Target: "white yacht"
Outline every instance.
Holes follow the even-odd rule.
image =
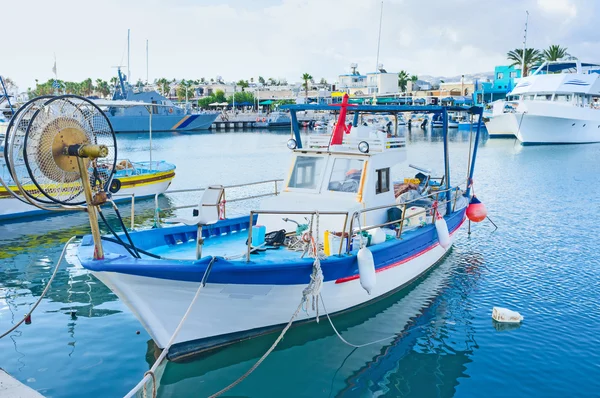
[[[547,61],[537,68],[533,74],[521,79],[505,100],[494,102],[492,114],[486,125],[490,137],[515,136],[524,144],[560,144],[600,142],[600,64],[582,62],[578,60]]]

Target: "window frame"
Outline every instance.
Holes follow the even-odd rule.
[[[390,167],[380,169],[376,169],[377,178],[376,183],[376,189],[375,191],[376,195],[389,192],[390,190]],[[386,177],[385,179],[387,184],[386,185],[385,190],[382,190],[382,178],[381,178],[384,173]]]

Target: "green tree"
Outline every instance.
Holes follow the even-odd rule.
[[[260,77],[259,75],[258,80],[259,83],[264,85],[265,84],[265,80],[261,75]]]
[[[163,96],[168,96],[170,89],[170,82],[165,78],[159,78],[156,83],[160,92]]]
[[[326,79],[325,78],[321,78],[320,80],[320,84],[323,85],[327,85],[328,83]]]
[[[398,85],[399,87],[401,92],[406,92],[407,88],[407,84],[409,80],[409,76],[408,74],[405,70],[401,70],[399,73],[398,78]]]
[[[243,89],[249,87],[249,85],[248,81],[243,81],[245,80],[241,79],[236,83],[237,86],[242,88],[242,90],[243,92]]]
[[[412,75],[410,76],[410,80],[412,83],[416,83],[419,80],[417,75]]]
[[[194,97],[194,92],[193,81],[191,80],[187,80],[183,79],[179,84],[177,87],[176,93],[178,100],[182,101],[184,100],[188,100]]]
[[[96,79],[96,83],[95,88],[96,92],[105,98],[110,94],[110,87],[108,82],[107,82],[102,79]]]
[[[559,45],[551,45],[550,47],[544,50],[543,51],[542,55],[545,61],[556,61],[565,57],[569,56],[568,52],[566,47],[562,47]]]
[[[302,80],[304,80],[305,98],[309,97],[308,96],[308,92],[309,86],[308,82],[312,80],[314,78],[308,73],[304,73],[302,76]]]
[[[531,48],[527,48],[525,52],[525,56],[523,57],[523,49],[518,49],[512,50],[507,53],[507,60],[512,61],[511,66],[524,65],[522,73],[523,77],[527,76],[527,73],[530,68],[536,65],[543,60],[542,54],[539,50]],[[523,59],[525,61],[523,64]]]

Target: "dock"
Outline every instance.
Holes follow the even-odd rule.
[[[237,114],[230,114],[220,115],[211,125],[210,129],[215,130],[246,129],[252,129],[256,128],[263,129],[268,128],[263,125],[255,125],[256,122],[266,122],[268,118],[269,114],[245,113],[241,113]],[[317,114],[313,112],[305,114],[299,114],[297,118],[300,127],[311,122],[321,121],[320,122],[327,121],[326,116],[322,114]],[[291,123],[287,126],[280,126],[280,128],[291,128]]]
[[[20,382],[10,375],[4,370],[0,368],[0,396],[4,397],[19,398],[44,398],[40,393]]]

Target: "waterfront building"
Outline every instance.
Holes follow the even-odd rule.
[[[494,81],[477,82],[473,94],[473,99],[475,104],[479,105],[505,99],[507,94],[515,87],[515,80],[521,78],[521,70],[513,66],[496,66],[494,72]]]

